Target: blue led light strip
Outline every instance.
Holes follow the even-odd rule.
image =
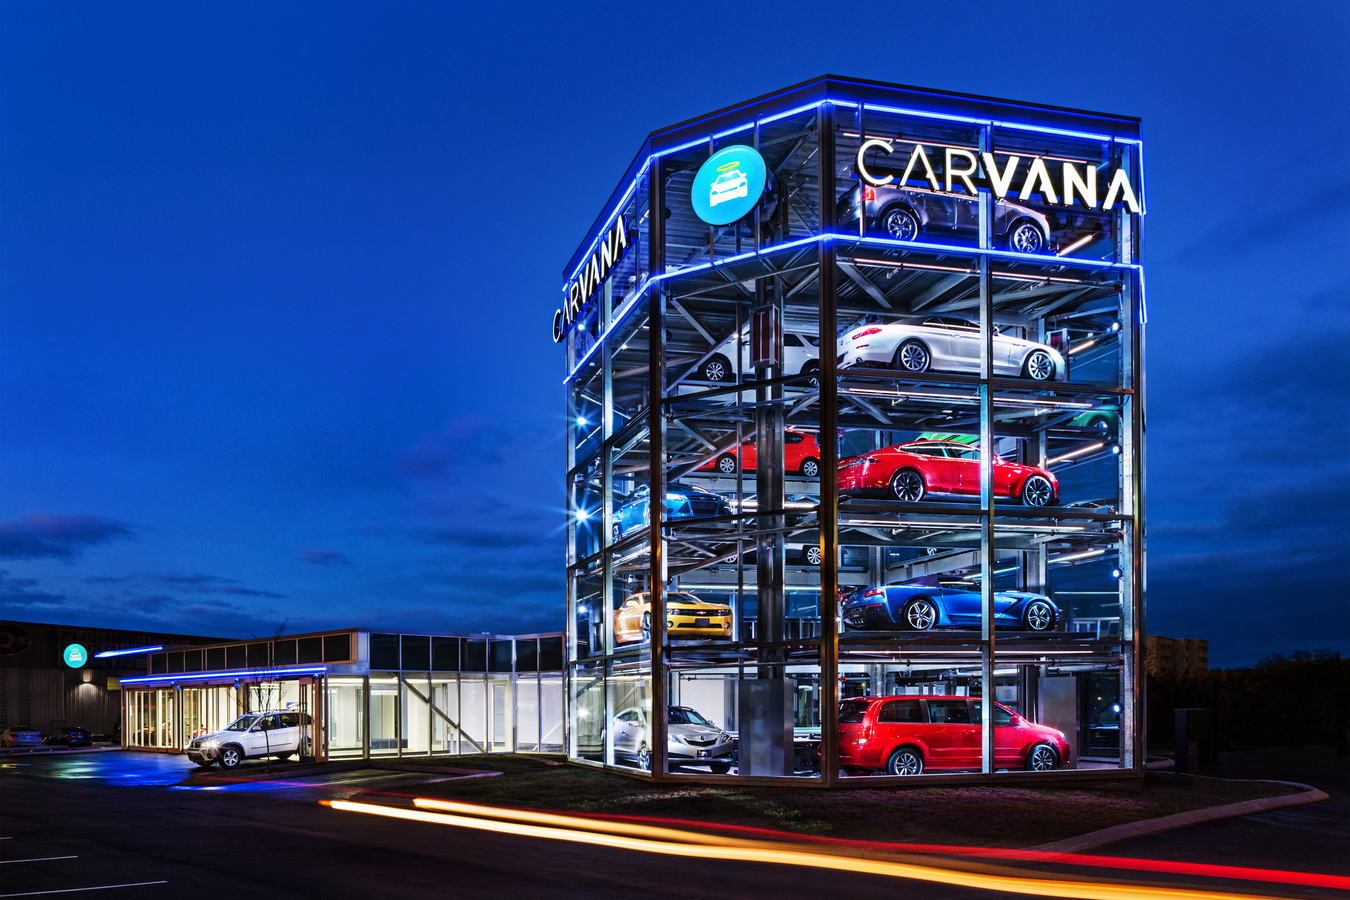
[[[860,109],[864,103],[827,98],[762,118],[651,154],[644,160],[638,172],[625,190],[614,210],[596,230],[595,236],[579,258],[581,262],[564,278],[562,290],[566,296],[567,287],[587,264],[590,256],[618,217],[623,212],[637,187],[645,177],[653,161],[707,143],[710,137],[715,140],[742,132],[758,124],[763,125],[815,109],[828,102],[841,107]],[[870,111],[978,125],[987,125],[1104,142],[1115,142],[1137,146],[1139,150],[1139,171],[1141,215],[1145,213],[1143,166],[1143,144],[1141,140],[1042,126],[1029,125],[1005,120],[983,119],[907,108],[868,104],[865,110]],[[1031,254],[1015,254],[1020,258],[1039,258]],[[680,271],[697,271],[697,269],[686,269]],[[771,97],[759,99],[761,103]],[[936,246],[916,244],[910,246]],[[570,373],[564,383],[572,378]],[[943,250],[953,249],[944,245]],[[692,127],[692,122],[683,127]],[[589,351],[583,361],[591,355]],[[584,311],[576,319],[582,318]]]
[[[290,675],[323,674],[327,672],[327,666],[310,667],[302,667],[202,672],[147,676],[120,679],[122,685],[191,680],[207,680],[231,678],[253,678],[277,675]]]
[[[163,645],[154,645],[150,646],[127,649],[107,651],[101,652],[93,655],[95,659],[147,653],[164,649]]]
[[[562,382],[566,386],[622,322],[635,305],[653,285],[670,278],[698,272],[783,250],[821,241],[845,240],[866,245],[945,252],[962,251],[982,256],[1059,265],[1074,265],[1100,269],[1143,270],[1140,264],[1080,259],[993,249],[986,250],[920,242],[907,242],[870,236],[862,238],[852,234],[827,233],[822,235],[814,235],[755,251],[750,251],[722,259],[715,263],[704,263],[649,277],[636,289],[630,293],[611,318],[611,324],[595,341]]]

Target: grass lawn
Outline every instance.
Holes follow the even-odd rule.
[[[565,811],[667,818],[747,826],[843,839],[1022,848],[1071,837],[1115,825],[1201,808],[1291,793],[1295,788],[1263,782],[1227,782],[1215,779],[1148,773],[1143,790],[998,787],[944,787],[826,791],[806,789],[697,785],[650,785],[625,777],[527,756],[486,755],[441,758],[446,766],[504,772],[502,776],[432,783],[416,787],[418,795],[504,805]]]

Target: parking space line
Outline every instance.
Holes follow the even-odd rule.
[[[0,894],[0,898],[18,897],[76,892],[103,890],[139,886],[144,886],[162,884],[168,884],[167,880],[156,881],[76,888],[61,889],[4,894]]]
[[[45,861],[79,858],[77,855],[69,855],[67,856],[62,856],[43,858],[38,858],[11,860],[0,860],[0,864],[6,864]]]

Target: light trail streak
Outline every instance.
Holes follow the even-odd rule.
[[[711,836],[677,831],[684,842],[648,839],[599,832],[582,828],[645,828],[649,827],[524,811],[456,804],[458,808],[494,815],[508,814],[517,821],[503,821],[339,800],[323,802],[334,809],[431,824],[450,825],[501,834],[556,840],[708,861],[708,848],[716,840],[719,860],[776,864],[893,877],[1022,895],[1089,900],[1126,900],[1130,898],[1168,898],[1172,900],[1251,900],[1258,895],[1213,892],[1181,888],[1066,881],[1038,878],[1020,878],[817,852],[765,842],[719,841]],[[531,824],[519,820],[566,821],[581,828],[570,828]],[[419,806],[434,802],[418,799]]]

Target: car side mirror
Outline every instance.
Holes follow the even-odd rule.
[[[1010,718],[1010,724],[1014,726],[1018,726],[1022,724],[1024,720],[1017,714],[1012,714]]]
[[[262,730],[260,725],[255,725],[250,728],[250,732],[253,733],[259,732]]]

